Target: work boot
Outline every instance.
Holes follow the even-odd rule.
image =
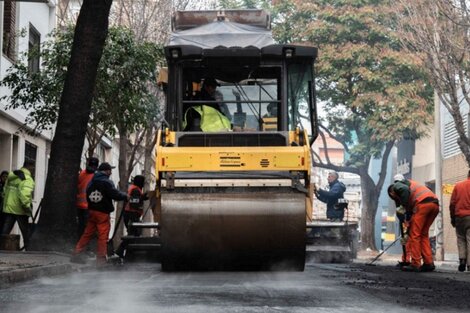
[[[420,269],[421,272],[431,272],[435,270],[435,266],[432,262],[431,264],[423,264]]]
[[[401,262],[399,261],[396,266],[396,268],[401,269],[403,268],[401,267],[408,266],[412,263],[408,262]]]
[[[107,263],[109,264],[122,265],[124,264],[124,261],[122,256],[117,254],[113,254],[113,255],[108,257],[107,259]]]
[[[459,272],[463,272],[465,271],[466,263],[466,259],[459,259],[460,264],[459,265],[458,270]]]
[[[412,265],[409,265],[401,267],[401,270],[407,272],[420,272],[420,268]]]

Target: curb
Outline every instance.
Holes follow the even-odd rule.
[[[70,264],[60,264],[56,265],[45,265],[28,268],[17,269],[2,273],[0,273],[0,284],[8,284],[30,280],[41,277],[45,276],[49,276],[60,275],[72,272],[78,270],[78,268],[76,268]]]

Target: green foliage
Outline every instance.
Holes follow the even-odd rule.
[[[115,132],[116,128],[130,132],[134,131],[136,127],[144,125],[149,121],[148,114],[155,114],[157,103],[152,86],[155,81],[155,73],[157,64],[163,62],[164,58],[162,48],[150,42],[137,42],[130,30],[120,27],[114,27],[109,29],[108,35],[98,71],[89,126],[94,128],[99,127],[111,134]],[[29,56],[40,54],[42,65],[40,72],[36,73],[28,73],[27,61],[28,54],[23,54],[18,62],[7,70],[7,74],[0,85],[10,88],[12,93],[1,98],[7,109],[23,108],[28,111],[26,123],[38,131],[51,128],[57,120],[59,104],[71,51],[74,31],[73,27],[67,27],[64,31],[51,33],[50,39],[42,44],[40,51],[31,52]]]
[[[114,27],[109,30],[108,37],[100,64],[94,98],[93,113],[99,115],[99,120],[112,121],[112,125],[107,125],[106,130],[113,135],[114,129],[114,125],[120,130],[125,130],[132,133],[136,128],[146,124],[148,120],[148,115],[157,102],[155,95],[151,91],[150,82],[155,82],[156,65],[159,59],[163,58],[162,50],[153,43],[136,41],[131,31],[121,27]]]
[[[19,56],[19,61],[13,64],[13,66],[7,69],[7,74],[4,79],[0,82],[0,85],[9,88],[12,94],[2,96],[0,100],[6,109],[15,109],[22,108],[29,112],[25,122],[35,130],[40,131],[51,128],[57,120],[60,99],[67,68],[73,36],[73,30],[71,29],[62,33],[54,32],[49,35],[50,40],[44,42],[40,50],[36,49],[24,53]],[[43,67],[39,72],[33,73],[29,72],[27,59],[31,58],[40,56]]]
[[[364,156],[380,156],[385,142],[396,141],[408,137],[418,138],[424,134],[424,126],[432,122],[432,90],[427,81],[418,58],[414,55],[402,51],[393,31],[394,27],[391,8],[387,6],[387,1],[375,0],[312,0],[308,1],[283,1],[276,8],[283,18],[275,27],[274,33],[280,41],[289,42],[308,41],[319,48],[319,57],[317,69],[317,80],[318,98],[323,103],[326,114],[324,119],[330,131],[350,147],[351,163],[357,166],[364,165]]]
[[[295,23],[293,22],[299,19],[303,20],[308,17],[303,12],[298,10],[296,5],[294,1],[290,0],[286,0],[284,1],[280,1],[271,8],[272,29],[274,38],[281,44],[290,43],[294,41],[299,40],[297,36],[301,33],[296,27],[301,27],[301,23]]]

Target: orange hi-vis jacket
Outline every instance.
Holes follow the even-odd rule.
[[[78,180],[78,189],[76,201],[76,206],[81,209],[88,209],[88,205],[87,201],[86,190],[88,185],[92,179],[94,175],[94,173],[90,173],[86,170],[82,170],[79,175]]]
[[[125,211],[132,212],[136,212],[141,214],[142,215],[143,214],[142,203],[142,190],[141,188],[137,186],[132,184],[129,188],[128,190],[128,194],[130,197],[130,199],[126,205],[125,210]],[[131,204],[132,199],[137,199],[136,195],[138,192],[138,195],[139,203]]]
[[[466,179],[465,181],[458,182],[455,186],[453,190],[450,202],[450,207],[449,205],[451,217],[461,217],[470,216],[470,179]]]
[[[416,205],[417,204],[428,198],[438,200],[437,196],[427,187],[416,182],[417,181],[409,180],[410,184],[410,194],[408,203],[409,207],[409,209],[414,209]]]

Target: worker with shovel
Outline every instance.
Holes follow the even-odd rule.
[[[435,268],[429,238],[429,229],[439,211],[439,205],[437,197],[430,189],[412,180],[397,178],[394,183],[388,187],[388,194],[396,203],[400,211],[405,212],[405,222],[409,222],[408,235],[408,240],[405,247],[406,251],[410,251],[411,257],[411,264],[402,266],[401,269],[405,271],[424,272],[433,271]],[[421,259],[424,261],[421,266]],[[405,254],[405,262],[406,260],[406,252]]]

